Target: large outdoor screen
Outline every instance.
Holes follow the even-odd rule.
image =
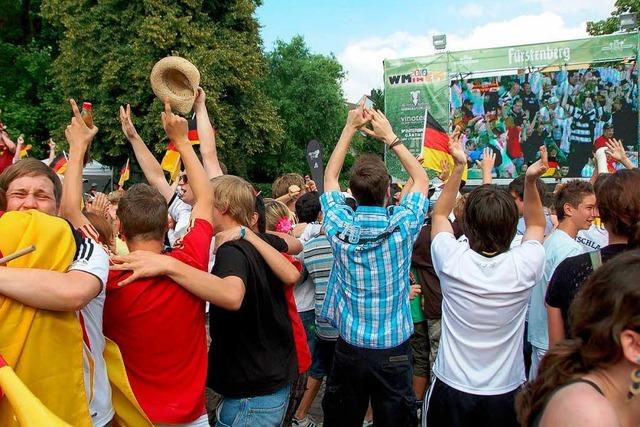
[[[594,168],[593,153],[596,147],[604,146],[608,137],[620,140],[628,151],[628,155],[637,166],[638,126],[638,94],[636,63],[619,63],[556,69],[552,71],[529,69],[500,74],[484,73],[480,76],[459,76],[450,81],[450,126],[462,126],[469,163],[469,179],[480,178],[480,171],[477,165],[486,146],[498,154],[493,176],[500,178],[513,178],[524,172],[529,164],[536,161],[539,147],[544,144],[549,152],[551,168],[547,177],[591,177]],[[609,168],[622,167],[609,160]]]

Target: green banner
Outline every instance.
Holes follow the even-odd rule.
[[[519,79],[520,84],[529,80],[522,77],[527,73],[548,70],[548,76],[555,69],[557,74],[562,70],[579,70],[581,77],[595,64],[618,63],[634,71],[627,74],[631,85],[635,88],[633,96],[627,96],[625,101],[635,114],[636,119],[632,125],[637,127],[637,78],[634,65],[638,51],[638,33],[628,33],[595,37],[586,39],[454,52],[445,52],[429,56],[388,60],[384,61],[385,112],[397,134],[414,154],[421,152],[424,116],[426,109],[446,129],[450,124],[450,84],[457,79],[461,81],[475,74],[509,76],[508,84]],[[403,180],[407,177],[396,156],[388,151],[384,159],[392,176]],[[562,86],[558,74],[558,84],[552,88],[554,92],[542,100],[542,89],[539,93],[540,108],[544,107],[553,94],[561,99]],[[597,85],[586,95],[596,99],[596,93],[602,87]],[[584,94],[569,101],[581,106],[584,99]],[[611,122],[610,116],[599,112],[599,120]],[[595,130],[594,138],[602,131],[603,124],[593,126]],[[605,84],[605,78],[599,75],[597,83]],[[632,146],[637,146],[637,133],[636,140],[631,142]],[[568,75],[566,71],[562,71],[565,81]],[[515,177],[520,172],[508,172]],[[506,88],[500,87],[500,96]],[[569,116],[568,106],[564,115]],[[527,117],[529,121],[533,122],[533,117]],[[574,153],[567,151],[567,157]],[[608,110],[612,110],[611,105],[607,105]]]

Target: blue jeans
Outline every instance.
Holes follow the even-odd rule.
[[[216,427],[279,427],[282,423],[287,406],[290,390],[290,385],[288,385],[269,395],[251,397],[238,399],[224,398],[218,406],[217,411],[217,420]]]

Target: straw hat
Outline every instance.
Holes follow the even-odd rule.
[[[175,56],[170,56],[162,59],[155,64],[152,70],[150,78],[152,88],[156,96],[162,100],[168,98],[172,107],[185,115],[191,111],[197,93],[197,89],[200,83],[200,74],[197,68],[190,62],[183,58]]]

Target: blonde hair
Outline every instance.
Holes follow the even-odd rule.
[[[221,211],[226,211],[227,214],[240,224],[251,228],[252,217],[255,210],[255,200],[254,189],[248,182],[241,178],[233,175],[222,175],[211,180],[211,184],[214,198],[214,207]]]
[[[283,218],[287,218],[293,222],[293,219],[291,213],[288,208],[285,204],[276,200],[272,200],[265,204],[266,229],[270,231],[274,231],[278,222]]]

